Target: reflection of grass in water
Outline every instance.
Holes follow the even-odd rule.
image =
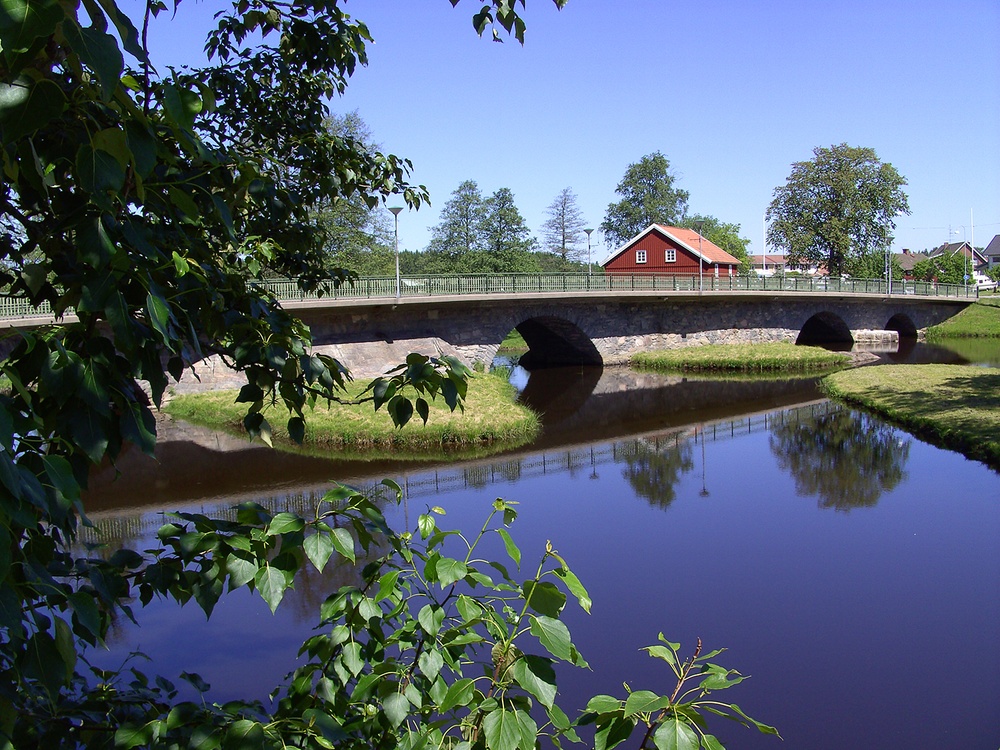
[[[631,364],[637,368],[681,372],[744,372],[748,373],[767,372],[806,372],[846,365],[849,361],[849,356],[817,347],[801,346],[785,342],[767,342],[752,344],[726,344],[683,347],[679,349],[640,352],[632,356]]]
[[[416,417],[402,429],[395,428],[384,410],[375,411],[371,403],[356,405],[320,405],[306,415],[306,430],[303,446],[296,446],[288,437],[285,427],[286,416],[279,407],[265,415],[272,424],[275,447],[301,454],[362,460],[397,459],[430,460],[484,456],[529,442],[537,435],[540,423],[537,415],[515,401],[516,390],[502,378],[489,375],[477,375],[470,382],[464,411],[450,412],[441,398],[430,403],[430,415],[426,426]],[[179,419],[240,435],[247,405],[235,403],[235,391],[215,391],[177,397],[167,405],[166,412]],[[355,380],[345,397],[354,398],[361,394],[368,383]]]
[[[673,373],[690,382],[728,382],[739,383],[796,381],[814,380],[831,371],[827,368],[822,374],[815,371],[787,371],[777,372],[773,371],[753,372],[726,371],[722,372],[696,370]],[[636,369],[641,372],[665,372],[660,370],[637,367]]]
[[[978,363],[985,363],[995,366],[1000,366],[1000,343],[997,339],[982,337],[970,338],[946,338],[934,340],[934,345],[948,350],[971,362]]]
[[[830,396],[869,409],[917,434],[930,442],[962,453],[1000,470],[1000,371],[957,365],[928,364],[924,365],[888,365],[844,371],[833,374],[823,380],[821,386]]]

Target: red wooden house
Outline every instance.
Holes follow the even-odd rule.
[[[616,250],[601,264],[607,274],[650,274],[693,275],[701,274],[716,276],[736,276],[740,265],[739,260],[693,230],[656,224],[651,224],[648,228]]]

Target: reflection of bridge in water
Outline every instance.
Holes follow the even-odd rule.
[[[841,411],[844,407],[832,401],[820,400],[788,409],[751,413],[741,417],[701,422],[640,434],[624,440],[584,444],[556,449],[507,455],[500,459],[466,462],[454,468],[418,469],[394,473],[406,501],[430,498],[450,493],[512,483],[524,479],[564,475],[594,474],[601,468],[623,463],[644,453],[675,448],[685,443],[717,443],[791,424],[806,422],[817,417]],[[126,546],[153,535],[166,520],[162,509],[142,511],[106,511],[89,514],[94,526],[82,529],[81,540],[86,543],[107,542]],[[313,514],[328,489],[329,485],[285,494],[275,493],[252,499],[271,512],[288,511],[307,517]],[[236,521],[235,498],[221,498],[184,508],[183,512],[211,514],[215,518]],[[370,497],[391,503],[392,492],[380,482],[382,477],[368,477],[340,480]]]
[[[700,423],[636,436],[631,439],[596,445],[592,444],[517,456],[505,456],[503,460],[475,462],[458,468],[419,472],[404,477],[400,483],[406,499],[420,499],[462,490],[483,488],[525,479],[564,474],[575,476],[582,472],[592,473],[601,467],[621,463],[651,449],[657,451],[689,441],[696,445],[701,441],[710,443],[723,442],[754,433],[770,431],[771,427],[797,423],[842,410],[842,405],[824,400],[777,412],[756,413],[739,418]],[[378,484],[358,487],[363,492],[374,491]]]

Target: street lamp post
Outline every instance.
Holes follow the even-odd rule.
[[[885,248],[884,257],[885,273],[887,288],[886,292],[887,296],[891,295],[892,274],[890,252],[888,244]]]
[[[398,215],[404,208],[400,206],[392,206],[387,209],[394,215],[395,243],[395,296],[398,303],[401,296],[400,267],[399,269],[399,248],[398,225]]]
[[[968,288],[970,279],[969,262],[971,258],[971,252],[967,256],[965,250],[966,250],[965,245],[967,245],[966,232],[966,227],[963,225],[959,227],[962,231],[963,239],[963,245],[962,249],[963,255],[963,272],[966,296],[968,296]],[[951,233],[958,235],[957,229]]]
[[[702,244],[702,233],[705,221],[703,220],[699,220],[692,222],[698,231],[699,239],[699,292],[703,292],[703,267]]]
[[[586,228],[583,230],[586,234],[588,239],[588,276],[592,275],[591,274],[591,235],[594,230],[593,228]]]

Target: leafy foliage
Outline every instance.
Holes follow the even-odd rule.
[[[355,194],[322,201],[314,212],[318,223],[326,234],[326,250],[329,267],[348,269],[359,276],[391,276],[394,272],[393,219],[384,205],[369,206],[361,195]],[[357,111],[341,115],[333,115],[326,120],[325,127],[336,137],[353,139],[354,143],[373,153],[378,153],[381,147],[374,143],[370,130]]]
[[[845,264],[845,271],[850,277],[860,279],[885,279],[886,275],[885,263],[886,255],[882,252],[869,252],[851,257]],[[889,258],[891,278],[896,281],[904,278],[904,273],[897,256],[890,254]]]
[[[608,205],[604,220],[600,227],[611,247],[619,246],[645,229],[652,223],[679,225],[687,215],[689,193],[674,186],[675,177],[670,170],[670,162],[660,151],[642,157],[639,162],[629,165],[624,176],[616,188],[616,193],[622,197],[620,201]]]
[[[750,240],[740,236],[740,225],[724,222],[712,216],[703,216],[699,214],[685,218],[679,225],[686,228],[697,229],[700,222],[702,236],[741,261],[737,274],[743,276],[749,276],[754,275],[753,265],[747,250]]]
[[[251,434],[269,438],[265,407],[283,406],[289,435],[301,437],[307,410],[320,399],[336,400],[348,375],[335,359],[312,352],[309,331],[260,287],[266,273],[298,278],[304,289],[326,289],[351,278],[326,263],[328,233],[316,211],[340,199],[358,199],[371,209],[394,193],[415,208],[428,198],[423,188],[408,183],[410,163],[325,127],[326,102],[367,59],[368,28],[343,12],[337,0],[239,2],[219,13],[206,47],[214,63],[202,69],[157,73],[134,23],[113,0],[71,2],[9,0],[0,5],[0,209],[0,282],[8,294],[56,311],[53,325],[11,336],[0,368],[9,385],[0,404],[0,747],[421,747],[427,740],[500,750],[531,746],[539,731],[569,736],[573,727],[552,701],[551,663],[583,663],[558,616],[568,595],[589,606],[585,590],[555,551],[548,548],[533,578],[521,582],[504,572],[496,585],[470,556],[453,558],[443,548],[462,537],[438,530],[431,516],[421,518],[422,547],[388,530],[376,505],[346,489],[333,491],[311,519],[243,505],[235,522],[179,513],[159,531],[159,544],[142,553],[126,549],[79,554],[73,546],[83,514],[81,491],[94,464],[116,459],[129,444],[152,453],[156,435],[152,409],[189,363],[211,353],[248,378],[239,396]],[[292,674],[273,712],[254,702],[183,703],[171,681],[132,670],[125,676],[88,668],[84,649],[101,645],[114,617],[134,618],[133,605],[164,596],[211,612],[226,591],[249,586],[275,609],[305,563],[322,570],[332,558],[357,561],[357,551],[380,546],[390,552],[363,570],[364,586],[335,592],[320,611],[324,627],[302,647],[307,664]],[[460,407],[468,372],[457,361],[415,356],[372,386],[369,398],[398,424],[426,414],[426,399],[439,395],[453,408]],[[524,27],[515,2],[492,0],[473,19],[480,34],[495,24],[522,40]],[[526,710],[535,699],[550,713],[541,731]],[[168,8],[156,0],[146,5],[146,21]],[[199,690],[208,690],[198,675],[180,675]],[[495,510],[508,521],[513,510],[501,503]],[[497,529],[512,557],[520,554]]]
[[[873,149],[849,146],[845,143],[828,148],[816,147],[813,160],[794,163],[786,184],[775,189],[773,199],[765,215],[769,223],[767,237],[770,245],[784,250],[790,263],[808,261],[824,266],[833,277],[848,272],[850,260],[867,256],[881,257],[892,242],[895,216],[910,213],[907,197],[903,189],[906,181],[891,164],[881,162]]]
[[[938,283],[959,284],[965,283],[966,276],[970,274],[968,257],[956,253],[942,253],[917,262],[913,268],[913,275],[915,279],[925,281],[937,281]]]

